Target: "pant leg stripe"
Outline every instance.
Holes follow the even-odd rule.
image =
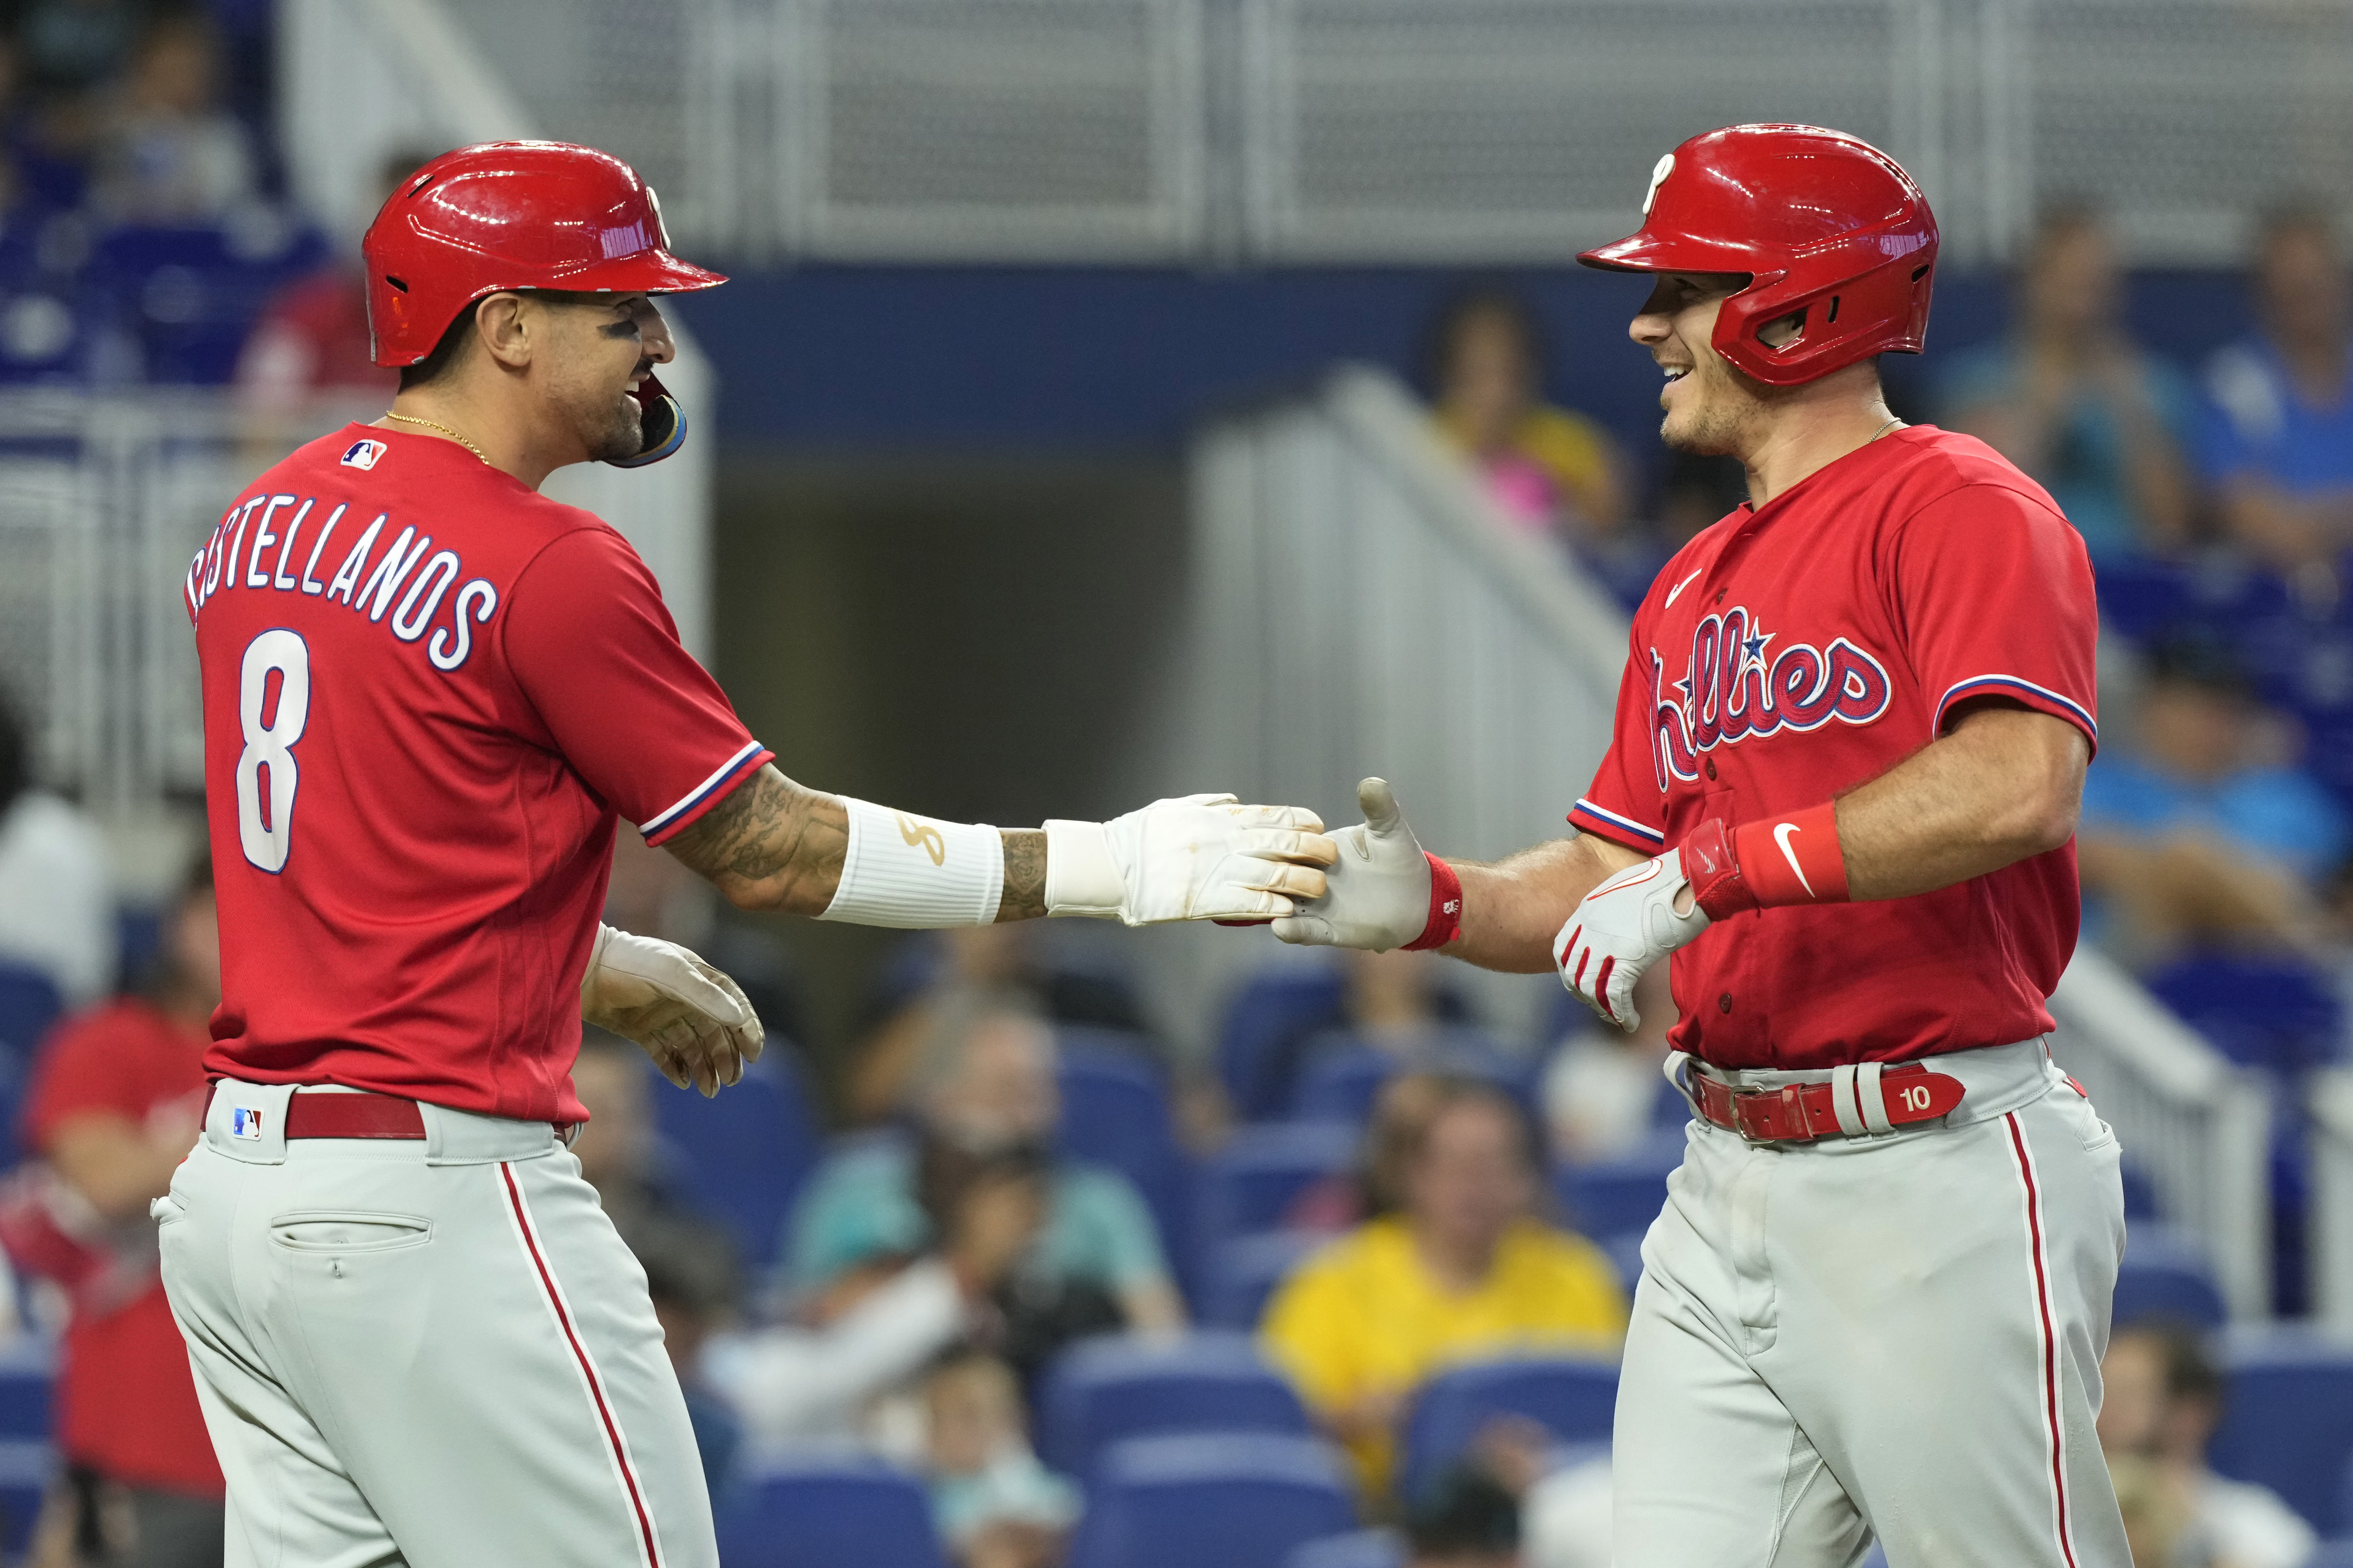
[[[509,1162],[498,1164],[520,1234],[552,1310],[585,1379],[636,1518],[642,1542],[641,1562],[652,1568],[663,1568],[659,1542],[634,1465],[592,1359],[575,1325],[540,1245],[526,1205]]]
[[[2064,1445],[2059,1397],[2059,1357],[2051,1303],[2042,1217],[2032,1161],[2015,1111],[2005,1116],[2021,1183],[2031,1258],[2039,1338],[2042,1397],[2051,1459],[2056,1534],[2062,1556],[2068,1568],[2075,1568],[2064,1468]]]

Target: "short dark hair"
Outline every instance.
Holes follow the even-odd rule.
[[[2139,1335],[2155,1342],[2163,1364],[2165,1394],[2169,1401],[2194,1401],[2220,1410],[2226,1393],[2226,1379],[2211,1350],[2207,1335],[2195,1325],[2179,1319],[2159,1316],[2137,1320],[2118,1328],[2118,1335]]]
[[[1443,300],[1427,329],[1422,346],[1423,371],[1433,390],[1441,387],[1461,337],[1472,322],[1483,317],[1502,321],[1517,339],[1533,377],[1541,382],[1549,358],[1548,338],[1537,311],[1523,294],[1497,281],[1483,280],[1461,286]]]

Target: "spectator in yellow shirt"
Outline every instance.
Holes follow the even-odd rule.
[[[1378,1508],[1387,1499],[1400,1419],[1418,1384],[1450,1364],[1530,1348],[1613,1353],[1629,1319],[1625,1292],[1610,1263],[1589,1241],[1546,1224],[1535,1215],[1540,1186],[1536,1139],[1531,1121],[1508,1097],[1485,1083],[1442,1079],[1437,1100],[1405,1162],[1402,1212],[1372,1219],[1307,1260],[1276,1293],[1261,1330],[1269,1353],[1290,1374],[1314,1417],[1350,1450],[1367,1502]]]
[[[1430,335],[1430,369],[1437,395],[1436,419],[1442,435],[1477,468],[1489,498],[1514,525],[1529,532],[1589,547],[1614,536],[1625,522],[1628,507],[1623,462],[1614,442],[1594,420],[1540,401],[1544,342],[1535,317],[1523,299],[1502,289],[1480,289],[1462,293],[1441,310]]]

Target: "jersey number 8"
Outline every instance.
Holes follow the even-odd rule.
[[[257,635],[243,655],[239,689],[239,711],[244,744],[235,774],[240,842],[245,858],[256,868],[274,875],[283,870],[290,850],[290,820],[300,776],[291,748],[302,737],[307,722],[311,682],[308,645],[291,629],[275,628]],[[279,675],[273,711],[269,677]]]

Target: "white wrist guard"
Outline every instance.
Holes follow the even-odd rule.
[[[1107,825],[1099,822],[1049,819],[1042,825],[1047,840],[1045,900],[1048,916],[1119,919],[1127,896],[1125,879],[1113,850]]]
[[[994,923],[1003,890],[1003,837],[996,826],[946,823],[842,795],[849,824],[843,868],[837,893],[819,919],[879,927],[925,929]]]

